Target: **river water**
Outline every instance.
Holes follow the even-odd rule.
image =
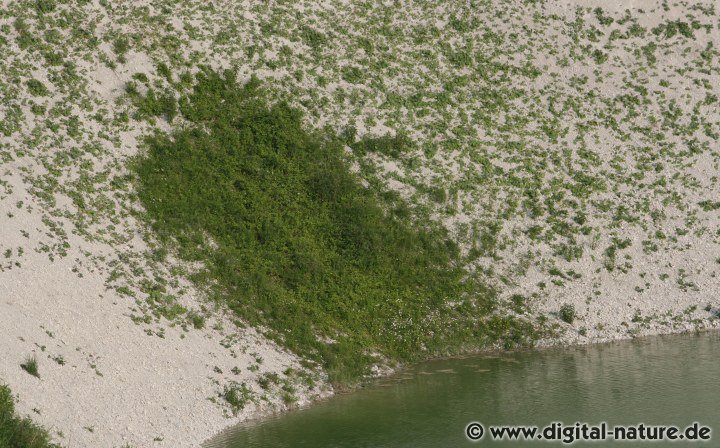
[[[668,441],[618,442],[608,441],[576,443],[572,446],[658,447],[671,446],[720,447],[720,333],[710,332],[701,334],[664,336],[580,347],[562,348],[427,362],[407,369],[390,378],[380,380],[364,389],[336,397],[303,410],[291,412],[258,422],[245,423],[215,438],[207,444],[208,448],[282,448],[286,447],[337,448],[399,448],[500,446],[504,447],[563,446],[562,442],[491,440],[488,425],[535,425],[541,428],[553,422],[561,422],[568,426],[581,421],[593,425],[605,421],[609,427],[616,425],[672,425],[682,428],[696,421],[712,429],[711,440],[707,442]],[[472,442],[464,435],[468,422],[481,422],[486,432],[480,441]]]

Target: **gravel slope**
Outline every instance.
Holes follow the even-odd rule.
[[[310,126],[355,127],[360,135],[404,132],[418,142],[418,152],[395,159],[375,153],[354,161],[364,177],[402,192],[411,205],[428,209],[453,232],[466,254],[475,254],[469,268],[483,270],[501,289],[510,309],[517,294],[529,318],[557,328],[561,336],[547,343],[582,343],[718,326],[718,192],[720,67],[718,17],[714,2],[597,1],[591,2],[536,1],[415,3],[176,1],[5,1],[0,4],[0,367],[0,377],[19,397],[18,410],[49,428],[60,443],[69,447],[195,446],[230,423],[286,407],[276,390],[264,390],[257,381],[270,372],[295,385],[297,405],[330,393],[320,372],[307,371],[297,358],[213,307],[187,279],[195,269],[165,255],[141,221],[125,166],[141,147],[140,137],[155,128],[171,129],[166,120],[139,121],[123,90],[142,72],[160,90],[201,62],[217,68],[237,67],[241,82],[254,73],[271,83],[277,95],[306,110]],[[245,383],[255,400],[235,416],[222,395],[227,386]],[[28,375],[19,366],[31,354],[39,359],[40,379]],[[563,304],[572,304],[578,317],[570,324],[559,320],[558,311]],[[316,378],[312,388],[287,368]]]

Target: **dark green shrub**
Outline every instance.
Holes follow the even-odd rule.
[[[175,244],[182,259],[204,262],[208,271],[194,277],[251,324],[264,326],[280,344],[319,363],[329,372],[332,381],[342,383],[358,380],[377,359],[372,353],[379,353],[390,359],[411,360],[496,341],[510,335],[513,344],[525,340],[511,318],[489,325],[483,318],[495,309],[495,293],[465,271],[457,248],[445,230],[425,219],[409,215],[408,208],[393,195],[363,187],[357,175],[351,172],[339,137],[304,131],[301,113],[283,103],[269,105],[257,79],[238,87],[233,73],[218,74],[201,70],[192,93],[180,99],[180,113],[193,125],[169,135],[156,135],[148,140],[147,154],[137,161],[138,195],[156,232],[165,242]],[[357,147],[399,156],[409,144],[401,136],[359,141]]]
[[[574,306],[570,304],[565,304],[560,307],[559,314],[561,320],[571,325],[574,321],[576,316],[576,312]]]

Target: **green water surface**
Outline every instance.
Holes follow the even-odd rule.
[[[430,362],[408,368],[392,378],[381,380],[359,391],[336,397],[308,408],[259,422],[244,423],[206,443],[208,448],[281,448],[285,447],[340,448],[404,448],[494,446],[515,447],[571,446],[549,441],[492,441],[487,432],[479,442],[470,442],[465,435],[465,428],[470,421],[481,422],[487,430],[488,425],[546,425],[556,420],[569,425],[579,421],[594,424],[605,421],[610,425],[672,425],[683,427],[696,421],[713,429],[709,442],[598,442],[576,443],[572,446],[662,447],[667,446],[682,447],[687,446],[720,447],[720,333],[712,332],[700,334],[656,337],[582,347],[514,353]]]

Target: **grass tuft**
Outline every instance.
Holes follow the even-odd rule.
[[[38,362],[35,356],[28,356],[25,361],[25,362],[20,365],[21,368],[31,375],[35,376],[35,377],[39,378],[38,366]]]

